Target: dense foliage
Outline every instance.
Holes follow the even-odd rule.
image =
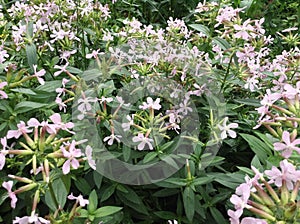
[[[135,0],[98,1],[94,0],[37,0],[33,1],[0,1],[0,133],[2,149],[0,153],[0,221],[8,223],[224,223],[300,223],[299,189],[300,185],[299,154],[300,93],[299,4],[295,1],[257,1]]]

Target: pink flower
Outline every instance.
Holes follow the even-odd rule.
[[[71,165],[74,169],[78,169],[79,165],[79,161],[75,158],[81,157],[82,155],[81,150],[75,148],[76,144],[75,140],[71,141],[73,142],[67,144],[68,148],[68,150],[63,146],[60,148],[63,153],[64,157],[67,158],[67,162],[66,160],[62,168],[63,172],[65,175],[69,173],[70,171],[70,169]]]
[[[3,182],[2,186],[8,191],[8,194],[11,199],[11,207],[14,208],[16,207],[17,198],[14,192],[12,191],[13,181],[9,181],[7,182]]]
[[[55,65],[54,68],[56,69],[60,69],[60,70],[55,72],[54,75],[54,76],[58,76],[59,75],[63,72],[66,72],[68,70],[66,69],[69,64],[68,61],[65,65],[61,66]]]
[[[0,152],[0,170],[2,170],[5,164],[6,159],[5,156],[7,155],[7,151],[6,149],[7,145],[7,141],[6,137],[2,138],[1,139],[1,143],[3,147],[3,148]]]
[[[3,47],[4,46],[0,46],[0,64],[4,63],[6,60],[6,58],[10,57],[9,56],[7,53],[7,51],[2,49]]]
[[[65,84],[66,86],[66,82],[67,83],[71,80],[69,80],[65,78],[62,79],[62,84],[63,88],[57,88],[56,91],[58,93],[58,97],[62,95],[64,96],[66,91]]]
[[[268,224],[268,222],[264,220],[250,217],[246,217],[242,219],[241,224]]]
[[[232,138],[236,138],[236,132],[232,130],[229,129],[236,128],[238,127],[238,124],[236,123],[231,123],[228,125],[226,124],[228,120],[228,117],[225,117],[223,121],[223,125],[219,125],[218,123],[218,128],[220,129],[221,133],[221,139],[226,139],[228,137],[227,134],[228,132],[228,135]]]
[[[56,100],[55,101],[59,107],[60,112],[62,109],[65,114],[66,112],[67,105],[62,101],[62,99],[60,97],[56,97]]]
[[[87,145],[85,152],[85,156],[86,155],[89,166],[93,169],[96,170],[96,163],[94,159],[92,157],[92,150],[93,150],[91,146]]]
[[[73,200],[77,200],[75,201],[79,202],[80,206],[83,207],[84,207],[84,206],[89,204],[89,200],[85,199],[84,199],[82,195],[80,195],[76,197],[75,195],[74,197],[72,192],[68,197],[68,199]]]
[[[151,108],[155,110],[160,110],[161,107],[160,102],[160,98],[157,98],[154,102],[153,99],[151,97],[147,97],[147,103],[145,102],[143,102],[143,105],[140,105],[139,108],[145,110],[145,109],[149,109]]]
[[[8,95],[2,90],[0,90],[0,99],[7,99],[8,97]],[[4,89],[2,88],[7,85],[7,82],[1,82],[0,85],[0,89]]]
[[[31,216],[25,216],[21,218],[17,217],[15,218],[17,219],[13,220],[13,224],[26,224],[30,223],[39,224],[43,223],[46,224],[50,224],[50,221],[47,220],[41,217],[37,217],[39,216],[36,214],[35,214]]]
[[[27,129],[27,128],[24,121],[21,121],[18,125],[17,123],[18,130],[9,130],[7,134],[7,139],[13,138],[13,137],[17,139],[23,134],[32,132],[32,129]]]
[[[284,131],[282,135],[282,141],[285,143],[280,142],[274,143],[274,149],[277,151],[283,151],[282,154],[283,157],[285,158],[289,158],[294,150],[296,150],[299,154],[300,152],[300,148],[295,146],[300,144],[300,139],[297,139],[291,142],[290,135],[288,131]]]
[[[99,53],[100,49],[96,50],[93,50],[92,53],[88,54],[86,54],[86,58],[89,59],[91,59],[93,56],[93,58],[97,58]]]
[[[104,142],[108,141],[108,145],[112,145],[114,140],[116,140],[119,144],[120,142],[120,138],[122,138],[122,136],[113,134],[111,134],[111,135],[104,138],[103,140]]]
[[[59,113],[56,113],[51,116],[50,115],[50,120],[56,125],[56,129],[61,129],[66,131],[72,134],[75,134],[75,132],[68,130],[71,129],[75,126],[74,125],[72,122],[63,123],[61,120],[61,117]]]
[[[271,170],[266,170],[265,173],[269,178],[277,187],[281,187],[282,186],[282,182],[285,181],[288,189],[291,190],[293,189],[293,182],[296,182],[300,177],[300,171],[296,170],[294,166],[285,159],[286,160],[281,161],[280,164],[281,171],[277,168],[274,165]]]
[[[35,118],[31,118],[27,123],[28,127],[33,127],[38,128],[36,127],[41,127],[45,128],[48,133],[51,134],[56,133],[56,126],[52,124],[48,124],[47,120],[46,122],[44,121],[40,122]]]
[[[33,65],[34,71],[34,75],[32,76],[37,78],[39,83],[42,85],[46,84],[45,83],[44,79],[40,78],[45,75],[46,71],[43,69],[38,72],[37,72],[36,68],[37,70],[37,65]]]
[[[229,219],[230,223],[233,224],[240,224],[239,219],[243,212],[242,210],[232,211],[234,210],[228,210],[228,212],[227,213],[230,218]]]
[[[153,139],[151,139],[147,137],[143,136],[145,135],[141,133],[138,133],[138,136],[133,137],[132,141],[135,142],[140,142],[138,146],[138,150],[143,150],[143,148],[144,150],[146,143],[151,151],[153,148],[152,144],[150,143],[153,142]]]
[[[124,131],[126,131],[130,130],[131,125],[135,124],[134,123],[134,114],[130,115],[132,116],[128,115],[127,114],[126,118],[129,122],[125,123],[121,123],[123,124],[121,125]]]
[[[248,32],[251,32],[255,29],[248,23],[250,23],[250,19],[249,19],[245,21],[242,26],[238,25],[239,24],[234,24],[233,26],[236,31],[239,31],[233,35],[236,38],[240,38],[246,40],[247,40],[251,37]]]
[[[90,102],[95,103],[93,102],[97,102],[97,98],[87,97],[82,98],[78,99],[78,110],[83,113],[83,112],[90,111],[92,108],[92,104],[91,106]]]

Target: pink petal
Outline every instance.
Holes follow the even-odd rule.
[[[70,171],[70,160],[67,160],[63,165],[62,170],[64,175],[65,173],[65,175],[68,174]]]

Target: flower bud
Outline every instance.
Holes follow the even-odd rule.
[[[9,174],[8,177],[12,178],[13,179],[17,180],[24,183],[29,183],[27,184],[32,183],[33,183],[33,180],[29,179],[25,177],[21,177]]]
[[[15,193],[16,194],[17,194],[32,190],[34,188],[39,184],[36,183],[32,183],[21,187],[13,192]]]

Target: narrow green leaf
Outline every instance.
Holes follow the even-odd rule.
[[[225,50],[231,48],[230,44],[224,39],[218,37],[214,37],[213,39],[213,43],[217,44],[222,50]]]
[[[97,216],[98,218],[108,216],[118,212],[123,209],[121,208],[123,207],[111,206],[106,206],[102,207],[96,210],[94,214],[96,218]]]
[[[24,113],[35,109],[39,109],[44,107],[48,107],[50,105],[48,104],[35,102],[25,101],[23,102],[18,103],[15,107],[15,112],[18,113]]]
[[[144,165],[145,164],[150,162],[156,158],[157,156],[157,152],[150,152],[148,153],[147,153],[143,160]]]
[[[197,31],[201,32],[202,33],[207,37],[210,37],[210,32],[209,28],[203,25],[199,24],[190,24],[189,26]]]
[[[194,192],[191,187],[186,187],[183,193],[183,200],[185,213],[187,217],[187,218],[191,223],[193,220],[193,219],[195,211],[195,196]]]
[[[28,65],[29,65],[33,73],[34,70],[32,66],[37,64],[37,57],[36,46],[33,44],[27,44],[25,47],[27,58]]]
[[[90,213],[94,213],[92,212],[96,211],[98,204],[98,198],[97,194],[95,190],[94,190],[90,193],[89,198],[89,203],[87,207],[87,208],[89,212]]]

